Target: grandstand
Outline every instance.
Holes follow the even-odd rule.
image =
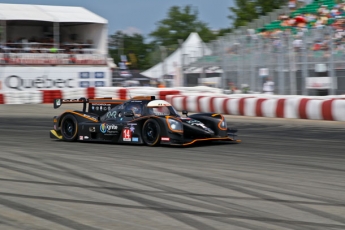
[[[50,6],[44,5],[4,4],[0,4],[1,41],[0,52],[0,64],[21,65],[107,65],[107,20],[81,7]]]
[[[290,13],[290,15],[282,15],[279,19],[267,24],[255,31],[259,32],[291,29],[296,34],[298,28],[310,28],[331,25],[339,18],[343,17],[345,14],[345,8],[343,4],[338,4],[333,0],[314,0],[313,2]]]
[[[13,4],[0,4],[0,66],[0,91],[13,91],[70,88],[112,86],[112,69],[116,65],[108,57],[108,53],[107,40],[108,36],[107,25],[107,20],[82,7],[51,6],[45,5]]]

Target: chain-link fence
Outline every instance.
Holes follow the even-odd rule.
[[[310,95],[345,94],[345,40],[343,32],[334,30],[330,27],[325,27],[320,29],[306,30],[302,29],[294,33],[288,30],[271,34],[267,36],[256,34],[247,34],[227,35],[207,45],[212,51],[211,57],[220,57],[214,59],[213,63],[206,63],[207,57],[205,56],[190,66],[199,66],[220,65],[223,71],[220,86],[224,89],[228,89],[229,84],[235,85],[239,88],[244,85],[248,85],[251,92],[262,92],[263,82],[268,78],[272,79],[275,84],[274,94],[289,94],[293,95],[297,94]]]

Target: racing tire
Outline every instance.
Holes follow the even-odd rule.
[[[158,145],[160,140],[161,134],[161,129],[159,123],[154,119],[149,119],[147,120],[146,120],[143,126],[142,133],[142,137],[145,144],[152,147]]]
[[[73,115],[69,114],[68,114],[64,116],[61,122],[61,134],[63,138],[64,141],[70,141],[68,142],[76,141],[77,139],[78,128],[78,124],[76,119]]]

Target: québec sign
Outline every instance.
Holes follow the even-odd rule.
[[[4,85],[8,88],[22,91],[23,90],[34,88],[39,89],[63,88],[73,88],[73,81],[75,81],[76,80],[71,78],[65,79],[60,79],[62,78],[55,79],[51,79],[47,76],[39,76],[33,79],[24,79],[21,77],[16,75],[12,75],[5,78]]]
[[[64,66],[46,67],[28,67],[24,66],[22,67],[4,67],[0,69],[0,82],[2,87],[1,91],[23,91],[51,89],[67,89],[72,88],[95,87],[111,86],[111,76],[109,68],[105,67],[68,67]],[[87,76],[87,78],[81,78],[81,76]]]

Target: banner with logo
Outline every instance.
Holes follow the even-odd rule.
[[[95,87],[106,87],[111,86],[111,70],[107,67],[86,67],[82,66],[74,67],[62,67],[4,67],[0,68],[0,91],[22,91],[31,90],[54,89],[78,88]]]

